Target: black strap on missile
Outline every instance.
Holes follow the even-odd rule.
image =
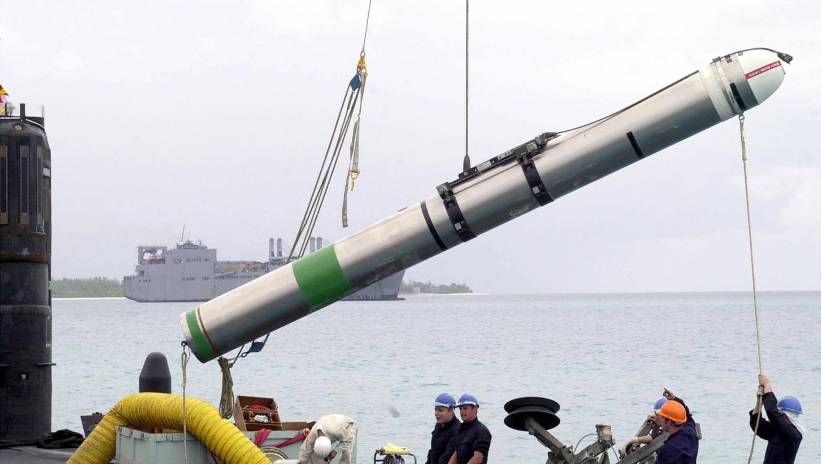
[[[442,251],[448,250],[444,244],[434,226],[430,217],[425,201],[421,201],[420,204],[421,211],[429,231],[435,242]]]
[[[465,242],[477,236],[471,231],[469,226],[464,217],[452,190],[451,184],[447,182],[437,186],[437,190],[443,201],[444,206],[450,220],[455,230],[461,241]]]
[[[743,100],[737,87],[735,83],[731,83],[730,86],[733,96],[742,112],[746,111],[748,108]]]
[[[532,158],[541,152],[546,142],[544,136],[540,136],[524,145],[524,150],[517,151],[515,155],[521,167],[531,192],[541,207],[547,204],[553,200],[549,194],[533,161]]]
[[[644,156],[643,152],[638,144],[638,143],[632,131],[626,134],[627,137],[636,155],[641,160]]]

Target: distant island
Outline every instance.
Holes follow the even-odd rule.
[[[432,284],[429,280],[428,282],[412,281],[404,281],[403,279],[400,289],[400,293],[410,294],[417,293],[445,294],[474,293],[466,284],[461,283],[439,284]]]
[[[61,278],[51,282],[52,296],[56,298],[89,298],[112,297],[123,297],[121,282],[115,279],[106,277],[93,277],[91,278]],[[472,289],[464,283],[434,284],[429,281],[425,282],[411,280],[407,282],[403,280],[400,289],[400,293],[409,294],[419,293],[438,294],[448,294],[473,293]]]
[[[111,278],[103,277],[94,277],[92,278],[64,278],[51,281],[52,296],[56,298],[80,298],[123,297],[122,287],[120,281]]]

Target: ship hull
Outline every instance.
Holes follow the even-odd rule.
[[[203,280],[197,281],[192,285],[186,282],[173,286],[169,286],[166,281],[162,286],[152,285],[154,281],[142,282],[135,276],[129,276],[125,278],[122,285],[124,296],[129,299],[138,302],[200,302],[207,301],[262,276],[265,272],[250,276],[246,276],[221,282],[215,285]],[[404,271],[400,271],[367,287],[345,298],[346,301],[387,301],[399,299],[398,295]],[[223,280],[218,278],[213,281]]]
[[[270,262],[234,261],[217,261],[217,250],[204,245],[187,242],[172,249],[162,246],[138,246],[138,262],[134,275],[124,277],[122,284],[123,293],[126,298],[139,302],[201,302],[210,300],[237,288],[282,267],[286,262],[279,253],[275,256],[272,249]],[[346,297],[345,300],[366,301],[396,300],[404,273],[403,269]]]

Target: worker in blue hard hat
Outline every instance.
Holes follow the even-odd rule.
[[[774,394],[771,381],[766,375],[762,374],[759,377],[759,394],[761,398],[756,402],[756,406],[750,412],[750,426],[755,432],[758,421],[757,435],[768,442],[764,460],[764,464],[772,464],[776,463],[793,464],[805,430],[799,417],[803,410],[798,399],[791,396],[785,396],[778,400]],[[762,403],[769,419],[760,416],[760,411]]]
[[[488,460],[488,453],[492,437],[487,427],[478,420],[479,403],[475,396],[465,392],[459,399],[456,404],[459,409],[462,422],[456,435],[451,441],[448,450],[449,457],[448,464],[486,464]]]
[[[448,446],[451,440],[456,434],[459,428],[460,422],[455,415],[456,401],[453,396],[448,393],[442,393],[436,397],[434,404],[434,415],[436,423],[431,434],[431,445],[427,457],[426,464],[447,464],[450,456],[447,453]]]

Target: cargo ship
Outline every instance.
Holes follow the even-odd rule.
[[[173,248],[161,245],[142,245],[137,247],[137,263],[134,275],[125,276],[121,284],[125,298],[140,302],[194,302],[210,300],[266,274],[286,264],[288,260],[283,251],[283,240],[271,238],[269,242],[269,255],[266,261],[218,261],[217,250],[200,242],[182,241]],[[376,282],[346,297],[345,300],[397,300],[404,270]],[[308,253],[319,250],[323,244],[323,237],[310,237]]]

